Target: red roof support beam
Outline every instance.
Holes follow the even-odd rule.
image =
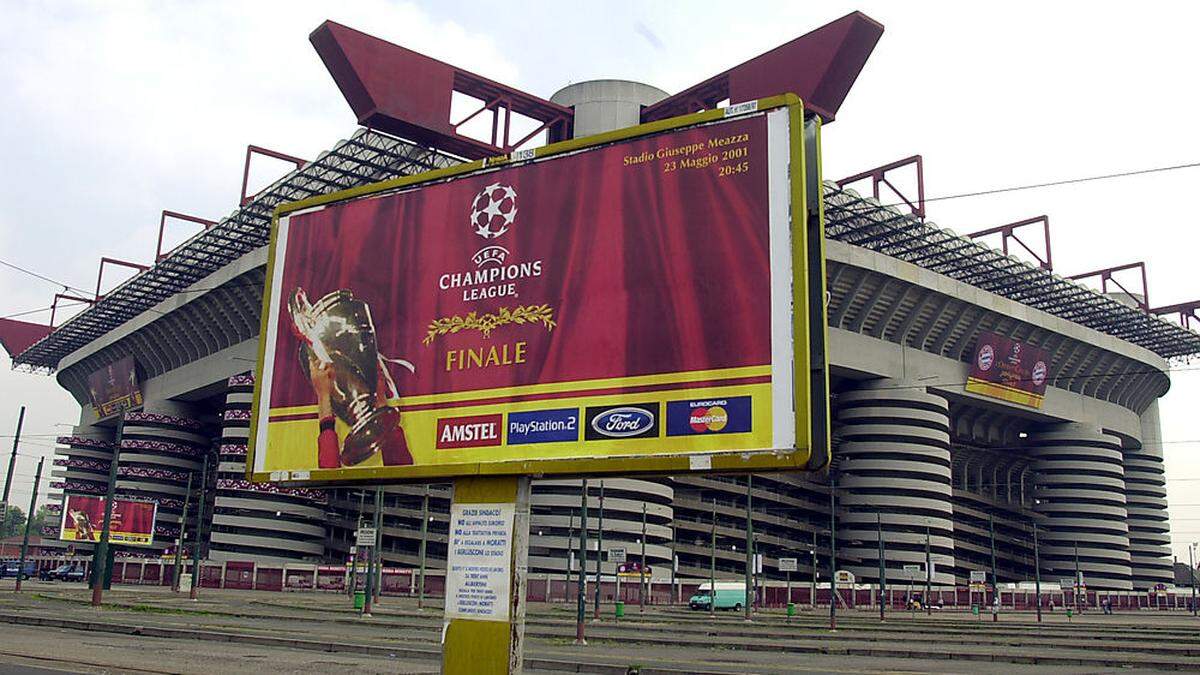
[[[140,272],[147,270],[149,266],[137,263],[106,257],[101,257],[95,294],[95,301],[99,301],[102,297],[100,291],[104,270],[106,264],[121,266],[134,269]]]
[[[573,110],[331,21],[325,21],[310,36],[310,40],[361,124],[391,134],[468,159],[477,159],[507,153],[544,130],[551,142],[570,138],[573,119]],[[492,130],[490,142],[459,133],[460,126],[484,112],[492,112]],[[461,120],[451,120],[451,102],[456,91],[484,102],[480,108]],[[521,139],[512,139],[510,121],[514,113],[536,121],[536,128]],[[499,118],[503,110],[505,122],[500,126]]]
[[[921,155],[915,155],[862,172],[836,181],[840,188],[870,178],[872,182],[872,193],[874,198],[880,199],[880,185],[886,185],[902,202],[908,206],[912,213],[922,220],[926,218],[925,199],[925,192],[923,176],[923,160]],[[914,166],[916,174],[916,185],[917,193],[915,201],[907,196],[891,182],[887,178],[888,173],[907,166]]]
[[[303,168],[307,162],[306,160],[258,146],[252,145],[248,145],[244,164],[243,179],[239,204],[243,206],[247,204],[253,197],[253,195],[247,195],[249,174],[252,156],[256,154],[292,163],[299,169]]]
[[[206,229],[217,224],[216,221],[209,220],[181,213],[168,210],[163,210],[161,214],[155,257],[155,263],[168,256],[171,251],[164,253],[162,251],[163,238],[166,221],[168,217],[202,225]]]
[[[802,99],[807,110],[818,115],[827,123],[832,121],[883,33],[884,26],[864,14],[856,11],[684,90],[642,110],[642,121],[647,122],[717,107],[721,101],[742,102],[787,93],[794,93]]]
[[[966,235],[970,239],[974,239],[995,234],[1001,234],[1002,250],[1005,255],[1009,255],[1009,239],[1014,240],[1038,261],[1041,268],[1048,271],[1052,271],[1052,259],[1050,239],[1050,225],[1048,216],[1043,215],[987,229]],[[1035,251],[1015,234],[1016,229],[1039,223],[1043,224],[1044,252],[1044,257]]]
[[[1156,315],[1177,314],[1181,325],[1187,328],[1192,329],[1191,321],[1195,320],[1200,324],[1200,300],[1185,302],[1151,309],[1150,313]]]
[[[94,304],[95,300],[78,296],[60,293],[56,293],[52,301],[51,310],[51,314],[48,328],[51,332],[54,329],[56,313],[59,300],[62,299],[76,301],[80,303]]]
[[[1150,313],[1146,268],[1143,261],[1131,263],[1097,270],[1091,272],[1069,276],[1068,279],[1076,281],[1089,278],[1099,277],[1101,281],[1101,293],[1109,293],[1108,284],[1111,283],[1135,300],[1138,306],[1145,312]],[[1113,277],[1113,274],[1132,269],[1140,269],[1140,276],[1142,291],[1140,295],[1131,291]]]

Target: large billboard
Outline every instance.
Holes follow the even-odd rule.
[[[1040,408],[1044,399],[1047,384],[1050,356],[1046,349],[986,331],[979,335],[966,387],[967,391],[1023,405]]]
[[[115,497],[110,522],[110,543],[137,546],[150,546],[153,542],[157,504],[153,502],[139,501]],[[99,542],[104,522],[105,497],[67,493],[64,498],[59,539],[69,542]]]
[[[132,356],[127,356],[91,373],[87,379],[89,398],[97,419],[105,418],[127,409],[142,405],[143,401],[137,375],[136,362]]]
[[[395,479],[487,473],[581,473],[615,471],[802,468],[810,458],[807,276],[792,263],[806,261],[805,215],[795,164],[799,116],[792,106],[754,112],[738,117],[692,116],[708,123],[629,134],[592,145],[572,141],[521,162],[482,163],[285,209],[274,227],[254,411],[250,473],[254,480],[331,482],[358,478]]]

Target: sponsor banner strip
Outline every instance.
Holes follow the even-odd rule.
[[[996,383],[986,381],[973,378],[969,378],[965,387],[966,391],[1036,408],[1040,408],[1045,396]]]

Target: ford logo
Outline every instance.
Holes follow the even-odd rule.
[[[592,421],[592,427],[596,432],[605,436],[618,438],[636,436],[643,433],[652,427],[654,423],[654,415],[650,412],[640,408],[630,407],[620,407],[605,412],[595,417]]]

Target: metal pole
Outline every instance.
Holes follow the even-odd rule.
[[[571,565],[573,553],[571,547],[571,542],[574,537],[574,522],[575,514],[571,513],[569,517],[569,526],[566,549],[567,553],[566,570],[564,593],[564,602],[569,602],[569,593],[571,578]]]
[[[881,519],[881,512],[877,511],[877,531],[879,554],[879,576],[880,580],[879,613],[881,622],[886,619],[885,614],[886,575],[885,562],[885,548],[882,530]]]
[[[671,532],[672,536],[671,547],[671,576],[669,600],[669,604],[673,606],[676,602],[677,589],[676,591],[678,560],[676,550],[676,537],[677,533],[675,524],[672,521]]]
[[[1189,564],[1191,580],[1192,600],[1192,613],[1194,617],[1197,616],[1197,606],[1196,597],[1197,593],[1196,582],[1194,555],[1193,551],[1196,545],[1194,542],[1189,547]]]
[[[348,595],[352,598],[357,590],[357,584],[358,576],[357,563],[360,556],[356,543],[351,545],[352,554],[351,559],[351,573],[350,584],[348,588]],[[360,490],[360,502],[355,527],[355,532],[362,526],[365,501],[365,490]]]
[[[829,494],[830,500],[830,548],[829,567],[830,589],[830,630],[836,630],[836,606],[837,602],[836,579],[836,563],[837,559],[836,546],[836,504],[835,500],[836,490],[836,479],[832,469],[829,474],[830,488]]]
[[[588,485],[587,480],[583,478],[581,488],[581,522],[579,540],[579,549],[580,569],[577,582],[577,618],[576,645],[586,645],[584,627],[586,604],[587,548],[588,506]]]
[[[372,615],[372,602],[374,594],[375,566],[375,550],[378,539],[378,529],[376,529],[376,537],[367,553],[367,573],[364,590],[365,594],[361,616],[368,617]],[[371,524],[376,525],[378,516],[382,508],[382,488],[376,488],[374,503],[374,511]]]
[[[595,570],[595,577],[596,583],[594,591],[594,611],[593,616],[594,620],[599,621],[600,617],[601,586],[602,580],[601,564],[603,557],[603,527],[604,505],[604,481],[600,480],[598,525],[597,530],[597,552]]]
[[[930,522],[928,518],[925,519],[925,552],[926,556],[925,577],[925,594],[923,598],[927,615],[931,615],[932,610],[931,603],[931,589],[932,575],[930,537]]]
[[[746,521],[745,532],[746,536],[745,540],[746,558],[744,579],[745,590],[744,620],[750,621],[751,617],[754,594],[753,579],[753,558],[754,554],[753,545],[752,493],[752,474],[747,474],[746,503],[745,517]]]
[[[185,494],[185,502],[183,507],[174,558],[174,568],[173,591],[178,592],[180,588],[180,577],[182,570],[182,548],[186,524],[187,514],[189,510],[194,472],[189,474],[188,480],[187,491]]]
[[[1074,543],[1074,553],[1075,577],[1072,588],[1073,592],[1075,608],[1078,614],[1080,607],[1079,587],[1081,582],[1079,563],[1078,544],[1077,539]]]
[[[814,528],[812,535],[813,535],[812,547],[810,551],[812,562],[812,575],[810,593],[810,608],[815,610],[816,602],[816,593],[818,574],[817,547],[817,532]]]
[[[993,592],[993,605],[995,609],[992,614],[994,623],[998,621],[998,615],[1000,604],[1000,593],[996,570],[996,546],[995,541],[994,518],[994,514],[989,514],[989,531],[991,547],[991,572]]]
[[[29,509],[29,515],[26,520],[23,539],[20,551],[19,561],[16,575],[15,588],[15,592],[20,592],[21,588],[22,578],[24,571],[30,532],[36,508],[36,504],[41,476],[44,463],[44,456],[39,461],[32,490]]]
[[[1033,539],[1035,571],[1035,592],[1036,596],[1035,603],[1038,623],[1042,623],[1041,591],[1040,580],[1040,556],[1038,542],[1038,530],[1037,523],[1033,521]]]
[[[8,492],[12,487],[12,469],[17,467],[17,447],[20,442],[20,425],[25,424],[25,406],[20,406],[20,411],[17,415],[17,434],[12,437],[12,454],[8,460],[8,473],[4,481],[4,497],[0,497],[0,502],[5,503],[4,513],[0,513],[0,518],[8,519]],[[35,514],[29,514],[30,518]]]
[[[109,545],[110,529],[120,448],[122,440],[125,413],[121,411],[117,421],[105,500],[105,508],[100,540],[94,550],[93,557],[94,573],[91,605],[97,607],[101,605],[106,576]]]
[[[197,499],[197,518],[195,530],[195,539],[193,543],[192,578],[192,586],[190,590],[190,600],[196,600],[198,596],[198,590],[200,583],[200,566],[202,543],[202,536],[207,483],[208,454],[206,453],[203,458],[202,470],[200,477],[199,493]]]
[[[711,527],[710,550],[710,617],[715,617],[715,600],[716,596],[715,589],[716,527],[716,498],[714,497],[712,505]]]
[[[641,553],[641,562],[639,574],[639,613],[644,613],[646,596],[646,571],[647,567],[646,562],[646,524],[647,508],[645,502],[643,502],[642,511]]]
[[[419,547],[418,592],[418,599],[417,604],[418,610],[423,610],[424,599],[425,595],[425,584],[427,545],[429,516],[428,512],[429,504],[429,487],[426,483],[424,490],[422,503],[421,522],[421,535]]]
[[[382,532],[384,496],[383,487],[377,487],[376,494],[376,503],[373,524],[377,535],[371,552],[374,563],[373,582],[373,600],[377,605],[380,601],[382,582]]]

